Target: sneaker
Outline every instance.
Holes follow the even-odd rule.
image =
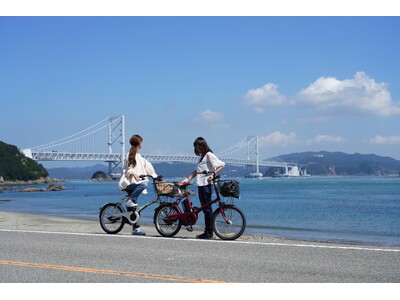
[[[146,233],[142,231],[138,228],[137,228],[132,231],[132,235],[138,235],[142,236],[146,235]]]
[[[131,200],[127,200],[125,204],[127,208],[132,208],[137,206],[138,205]]]
[[[193,230],[193,229],[192,225],[188,225],[187,227],[186,225],[186,230],[190,232],[194,231]]]
[[[196,236],[196,238],[201,239],[212,239],[213,237],[213,233],[211,233],[205,232],[201,234]]]

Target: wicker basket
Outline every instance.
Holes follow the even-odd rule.
[[[174,196],[181,193],[180,192],[179,188],[173,183],[171,182],[166,182],[162,181],[164,182],[157,182],[155,187],[156,191],[157,194],[161,196],[163,195],[166,196]]]

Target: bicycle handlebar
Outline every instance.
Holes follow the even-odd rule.
[[[164,176],[160,175],[156,177],[154,177],[150,175],[142,175],[138,176],[142,179],[143,179],[147,178],[145,177],[150,178],[154,181],[162,181],[163,177]]]
[[[213,177],[213,181],[215,181],[215,180],[220,178],[220,175],[216,175],[216,173],[214,172],[202,171],[204,172],[199,172],[196,174],[210,175],[214,175]]]
[[[141,179],[150,178],[154,181],[162,181],[164,176],[160,175],[156,177],[151,176],[153,175],[148,175],[142,174],[144,175],[139,175],[139,176]],[[215,172],[211,172],[203,171],[204,172],[199,172],[196,174],[210,175],[214,174],[213,179],[213,181],[220,179],[220,175],[216,175],[216,173]]]

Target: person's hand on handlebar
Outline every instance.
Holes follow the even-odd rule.
[[[215,173],[213,172],[209,174],[211,175],[210,176],[209,175],[207,179],[208,183],[211,183],[213,180],[215,176]]]

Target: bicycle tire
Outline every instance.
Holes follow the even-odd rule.
[[[181,213],[176,207],[171,204],[167,204],[159,207],[155,210],[154,219],[155,226],[157,231],[161,236],[166,237],[172,237],[176,235],[180,230],[182,225],[180,219],[173,220],[169,220],[166,218],[170,215]]]
[[[114,203],[108,203],[102,207],[99,214],[99,218],[100,224],[102,228],[106,233],[111,234],[116,234],[120,232],[124,226],[124,222],[122,217],[113,219],[109,218],[116,213],[121,213],[123,212],[121,208]]]
[[[216,235],[221,239],[226,240],[234,240],[240,237],[243,233],[246,227],[246,219],[244,213],[238,208],[232,205],[233,206],[222,206],[216,209],[213,214],[212,221],[213,230]],[[224,214],[228,219],[229,222],[225,221],[225,220],[222,214],[223,209]]]

